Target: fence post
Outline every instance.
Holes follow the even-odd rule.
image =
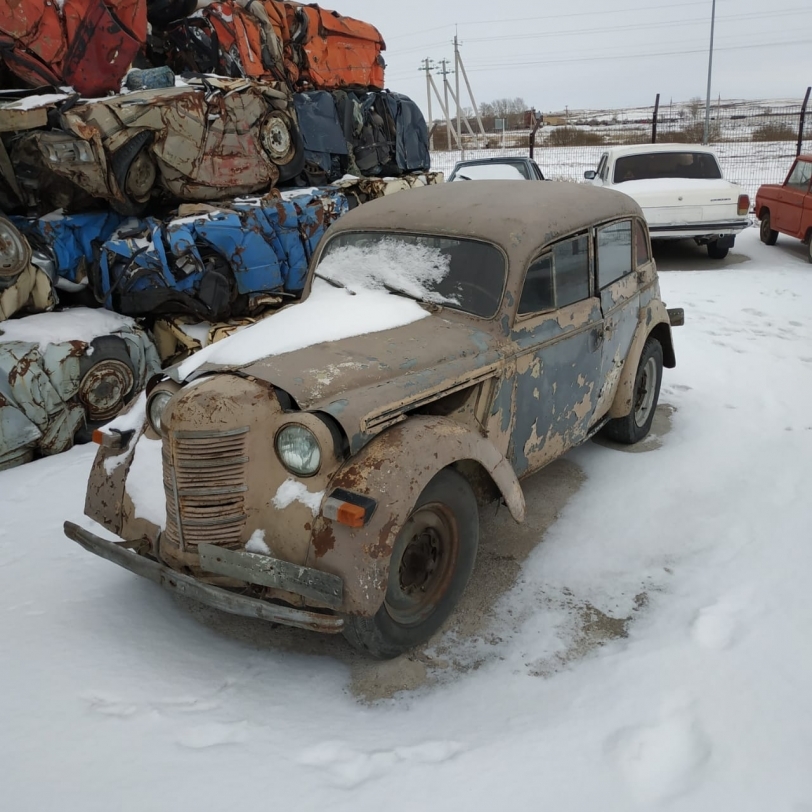
[[[652,125],[652,138],[651,143],[656,145],[657,133],[658,112],[659,110],[660,95],[659,92],[656,96],[653,118]]]
[[[529,155],[530,159],[534,159],[534,153],[536,136],[537,132],[541,125],[543,120],[541,114],[536,120],[536,122],[532,130],[530,135],[529,146]]]
[[[810,96],[810,91],[812,91],[812,87],[808,87],[804,99],[801,110],[799,125],[798,139],[796,152],[796,156],[801,154],[803,144],[803,139],[805,124],[805,119],[807,107]]]

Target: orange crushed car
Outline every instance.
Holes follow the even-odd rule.
[[[147,34],[146,0],[65,0],[61,7],[50,0],[0,0],[0,54],[11,71],[24,82],[34,86],[46,84],[73,86],[82,96],[93,97],[119,90],[122,79],[145,42]]]

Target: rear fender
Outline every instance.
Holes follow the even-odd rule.
[[[631,412],[635,377],[644,346],[648,337],[652,336],[660,342],[663,350],[664,367],[675,368],[676,362],[669,317],[664,304],[658,299],[652,299],[640,313],[640,317],[618,384],[609,414],[611,418],[625,417]]]
[[[376,612],[384,598],[393,546],[399,532],[423,489],[438,472],[456,462],[473,459],[486,470],[504,498],[513,517],[518,521],[523,521],[525,506],[522,489],[510,464],[489,440],[448,418],[433,416],[415,416],[381,433],[343,466],[331,481],[327,494],[337,487],[375,499],[377,506],[365,528],[353,529],[320,516],[315,520],[306,565],[338,575],[344,580],[344,612],[369,616]]]

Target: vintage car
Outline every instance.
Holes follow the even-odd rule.
[[[525,517],[521,480],[602,429],[620,443],[636,443],[650,431],[664,367],[676,366],[671,325],[682,323],[682,311],[665,309],[642,210],[631,198],[612,191],[570,184],[471,181],[466,184],[441,184],[373,201],[344,215],[324,236],[311,263],[303,301],[200,351],[153,382],[144,401],[96,436],[100,445],[87,488],[86,514],[124,540],[115,543],[67,521],[65,534],[88,550],[183,595],[223,610],[323,632],[343,633],[354,646],[376,657],[392,657],[430,638],[451,614],[473,570],[479,538],[478,505],[501,497],[518,523]]]
[[[449,176],[447,181],[480,180],[545,180],[542,172],[538,165],[532,158],[507,156],[467,160],[463,160],[456,163]]]
[[[783,184],[766,184],[761,186],[756,194],[755,212],[760,222],[760,235],[762,242],[768,245],[775,245],[779,232],[800,240],[807,246],[807,259],[812,263],[812,155],[799,155]]]
[[[724,180],[717,157],[711,147],[692,144],[653,144],[611,148],[601,156],[596,170],[584,172],[584,177],[595,185],[613,188],[632,197],[643,209],[652,239],[693,239],[698,245],[706,245],[709,258],[724,259],[733,245],[737,234],[749,226],[750,198],[734,183]]]

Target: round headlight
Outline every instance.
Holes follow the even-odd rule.
[[[166,390],[159,390],[150,396],[147,406],[147,414],[149,422],[152,428],[159,436],[163,435],[161,427],[161,417],[167,405],[171,399],[174,393]]]
[[[321,451],[316,437],[312,431],[302,425],[296,424],[291,424],[282,428],[276,436],[276,448],[280,461],[290,472],[302,476],[308,476],[317,472],[319,468],[321,459]]]

